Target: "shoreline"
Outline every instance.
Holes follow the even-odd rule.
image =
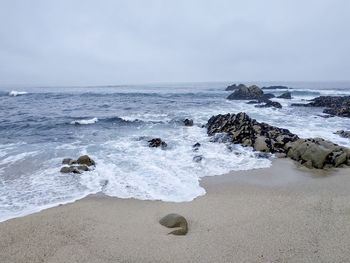
[[[201,178],[200,185],[206,190],[206,194],[189,202],[177,203],[158,201],[145,201],[134,199],[124,199],[97,194],[88,196],[75,202],[50,208],[22,217],[11,219],[0,223],[0,262],[162,262],[308,262],[323,261],[342,262],[350,257],[350,227],[348,223],[350,219],[350,168],[326,170],[309,170],[297,167],[294,161],[286,159],[273,160],[272,167]],[[189,221],[189,233],[183,237],[166,235],[170,230],[159,225],[158,220],[168,213],[180,213]]]

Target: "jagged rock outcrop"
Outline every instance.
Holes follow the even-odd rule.
[[[323,110],[323,113],[329,114],[334,116],[345,117],[350,117],[350,96],[321,96],[313,99],[312,99],[310,103],[304,104],[297,103],[291,105],[294,106],[315,107],[324,107],[327,108]]]
[[[238,84],[232,84],[234,85],[230,85],[224,90],[228,91],[232,91],[235,90],[239,88],[246,87],[246,85],[242,84],[236,85]]]
[[[320,138],[301,139],[296,135],[292,133],[287,129],[278,128],[267,124],[258,122],[254,119],[252,119],[245,113],[218,115],[210,118],[207,125],[207,132],[209,136],[213,136],[217,134],[224,133],[230,138],[229,142],[242,144],[244,146],[251,146],[256,150],[261,152],[282,153],[282,156],[286,155],[291,158],[310,168],[317,168],[317,169],[333,167],[337,167],[341,165],[350,165],[350,150],[346,148]]]
[[[173,213],[167,215],[161,219],[159,221],[160,224],[166,227],[171,228],[179,227],[179,229],[173,231],[167,234],[180,235],[186,235],[188,231],[188,225],[187,221],[183,216]]]
[[[288,99],[292,99],[291,92],[287,91],[288,92],[285,92],[276,98]]]
[[[349,138],[350,140],[350,131],[340,130],[335,133],[336,134],[337,134],[342,137],[345,138]]]
[[[150,147],[161,147],[163,149],[167,147],[167,143],[166,143],[160,138],[154,138],[148,141],[149,148]]]

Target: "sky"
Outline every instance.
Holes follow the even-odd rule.
[[[0,86],[89,85],[104,85],[166,82],[249,81],[350,81],[350,1],[346,0],[200,0],[63,0],[0,0]]]

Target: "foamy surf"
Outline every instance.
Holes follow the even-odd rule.
[[[28,94],[28,92],[22,91],[11,91],[7,94],[10,96],[14,97],[22,95]]]
[[[76,125],[84,125],[93,124],[97,122],[98,122],[98,118],[91,118],[93,119],[88,119],[76,120],[72,121],[71,124]]]

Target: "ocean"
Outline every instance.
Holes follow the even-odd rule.
[[[273,99],[282,103],[283,109],[267,108],[256,108],[245,101],[230,101],[225,98],[232,92],[225,91],[226,86],[233,83],[219,82],[221,83],[184,83],[94,87],[38,87],[9,89],[5,87],[0,88],[0,221],[29,214],[50,207],[80,199],[90,194],[100,193],[121,198],[130,198],[176,202],[190,201],[206,192],[199,184],[201,177],[219,175],[234,171],[270,167],[273,156],[266,158],[248,148],[212,142],[203,126],[212,115],[227,113],[245,112],[259,121],[287,129],[301,137],[321,137],[350,148],[350,141],[333,133],[339,130],[350,130],[350,119],[340,117],[324,118],[321,108],[290,107],[290,103],[301,103],[320,95],[350,95],[350,83],[342,82],[319,83],[313,82],[277,83],[291,88],[293,100]],[[97,163],[95,170],[78,175],[60,173],[62,158],[75,158],[88,153]],[[160,136],[168,145],[166,150],[148,147],[147,140]],[[194,119],[194,126],[186,127],[182,124],[185,118]],[[264,92],[280,95],[284,90],[270,90]],[[193,151],[192,145],[198,142],[202,145],[198,151]],[[277,85],[275,83],[252,83],[261,86]],[[203,158],[201,162],[195,162],[193,158],[199,155]]]

